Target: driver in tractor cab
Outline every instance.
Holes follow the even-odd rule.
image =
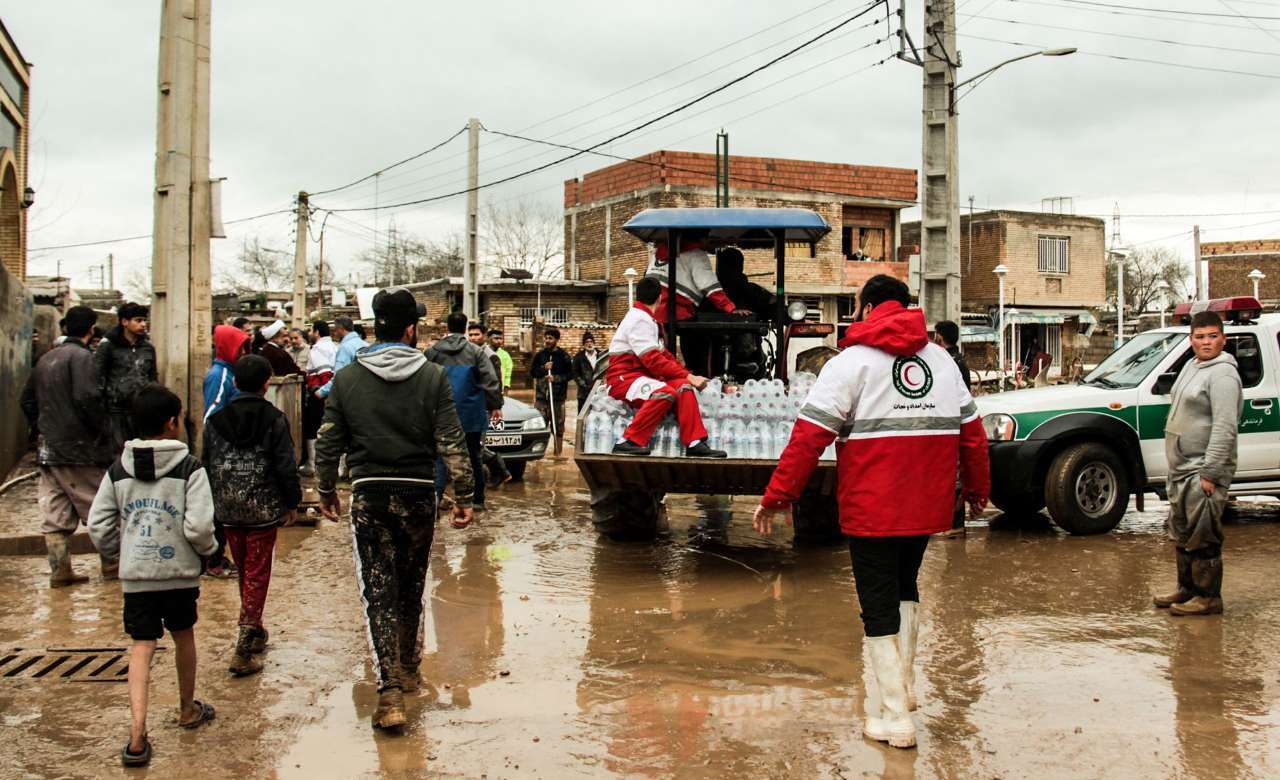
[[[647,276],[636,285],[634,306],[621,321],[610,343],[606,380],[610,396],[639,410],[612,451],[619,455],[650,455],[649,443],[654,433],[674,405],[686,457],[726,458],[727,452],[712,449],[707,442],[708,434],[703,424],[696,392],[706,386],[708,379],[694,374],[663,347],[660,321],[654,318],[663,288],[655,278]]]

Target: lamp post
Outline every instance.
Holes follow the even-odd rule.
[[[1125,263],[1129,254],[1129,249],[1113,247],[1111,253],[1117,264],[1116,274],[1117,282],[1117,330],[1115,346],[1118,347],[1124,343],[1124,320],[1125,298],[1124,290],[1125,274]]]
[[[955,95],[955,91],[969,84],[973,84],[970,91],[977,86],[977,82],[1001,68],[1012,63],[1038,56],[1057,57],[1071,55],[1079,50],[1075,47],[1064,47],[1037,51],[1011,58],[986,69],[971,77],[954,85],[951,90],[951,108],[953,112],[959,100]]]
[[[628,290],[628,309],[634,305],[634,282],[637,272],[633,267],[629,267],[624,272],[624,276],[627,280]]]
[[[1007,267],[1003,264],[999,264],[992,271],[997,275],[999,288],[998,297],[998,317],[997,321],[998,331],[998,356],[1000,375],[1002,383],[1005,375],[1006,358],[1004,337],[1005,315],[1004,309],[1005,301],[1005,277],[1008,271]]]
[[[1267,276],[1259,269],[1255,268],[1246,276],[1252,281],[1253,289],[1253,295],[1255,299],[1261,300],[1260,295],[1260,282]]]
[[[1013,350],[1013,354],[1011,362],[1013,369],[1015,389],[1019,387],[1017,367],[1019,356],[1019,348],[1018,329],[1015,327],[1011,329],[1011,345]],[[1006,316],[1012,321],[1018,316],[1019,312],[1015,307],[1011,307],[1006,312]]]

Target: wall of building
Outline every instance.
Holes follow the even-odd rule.
[[[1208,297],[1252,296],[1253,285],[1247,274],[1256,268],[1267,275],[1258,286],[1262,300],[1280,300],[1280,239],[1264,239],[1202,243],[1201,248],[1202,257],[1208,261]]]
[[[5,28],[0,23],[0,67],[7,70],[4,82],[10,86],[0,88],[0,145],[4,150],[0,155],[0,221],[0,264],[20,280],[25,278],[27,267],[27,210],[19,205],[28,186],[30,117],[30,68]]]
[[[27,426],[19,405],[21,394],[27,383],[32,363],[33,299],[17,277],[6,269],[0,269],[0,416],[5,422],[0,428],[0,482],[21,457],[27,448]]]

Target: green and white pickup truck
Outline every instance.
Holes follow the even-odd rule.
[[[1031,513],[1047,507],[1053,522],[1072,534],[1096,534],[1113,530],[1125,512],[1131,495],[1151,491],[1162,497],[1168,468],[1163,439],[1172,383],[1185,362],[1192,358],[1187,325],[1191,313],[1203,309],[1217,311],[1226,322],[1227,350],[1236,357],[1244,390],[1244,409],[1239,426],[1238,467],[1230,495],[1280,495],[1280,328],[1280,314],[1262,315],[1260,303],[1252,298],[1230,298],[1179,306],[1174,315],[1177,326],[1142,332],[1112,353],[1078,384],[1020,390],[979,397],[977,401],[990,444],[993,503],[1007,513]]]

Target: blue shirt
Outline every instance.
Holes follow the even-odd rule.
[[[354,332],[348,332],[341,341],[335,357],[334,374],[354,361],[356,354],[368,345]],[[332,389],[333,379],[332,378],[316,392],[322,398],[327,398]]]

